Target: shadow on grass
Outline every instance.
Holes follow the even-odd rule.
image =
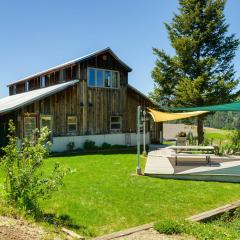
[[[71,230],[76,230],[84,234],[84,235],[92,237],[93,235],[93,233],[85,226],[76,224],[70,216],[65,214],[63,215],[58,215],[51,213],[42,213],[42,214],[38,216],[36,220],[43,222],[45,222],[54,227],[58,227],[59,228],[63,227],[73,229]]]

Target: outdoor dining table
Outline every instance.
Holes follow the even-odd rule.
[[[215,149],[214,146],[192,146],[189,145],[185,146],[170,146],[169,148],[174,150],[175,152],[175,163],[177,166],[178,156],[182,156],[177,154],[179,153],[177,152],[182,151],[188,152],[197,151],[202,151],[207,152],[207,153],[199,155],[194,155],[196,156],[205,156],[208,164],[211,164],[211,157],[209,153],[209,152],[213,153]],[[190,156],[189,154],[186,156]],[[191,154],[193,155],[195,154]]]
[[[168,147],[176,151],[181,150],[187,150],[189,151],[194,150],[198,151],[196,150],[209,151],[214,151],[214,146],[203,146],[187,145],[185,146],[172,146]]]

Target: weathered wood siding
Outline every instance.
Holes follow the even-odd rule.
[[[126,127],[127,125],[127,129],[124,130],[127,132],[136,132],[136,124],[137,106],[148,107],[153,107],[155,106],[148,98],[141,94],[140,94],[132,88],[128,86],[127,93],[127,114],[126,118],[127,122]],[[149,114],[148,117],[149,120],[146,125],[147,128],[150,133],[150,138],[151,142],[159,142],[160,136],[160,132],[162,131],[163,127],[162,123],[154,123]]]
[[[75,135],[104,134],[110,133],[110,122],[111,116],[122,116],[122,127],[121,132],[125,133],[132,132],[136,132],[136,109],[138,105],[145,106],[153,106],[154,104],[147,98],[132,88],[128,86],[128,69],[124,66],[108,52],[104,52],[81,62],[62,67],[53,71],[45,72],[46,86],[57,84],[63,81],[67,81],[79,79],[79,83],[57,94],[55,94],[40,101],[37,101],[17,111],[20,136],[23,137],[24,126],[23,121],[25,115],[35,115],[37,119],[37,127],[39,127],[39,120],[41,115],[51,115],[53,120],[53,136],[65,136],[70,135],[67,130],[67,116],[77,116],[77,130]],[[107,88],[88,87],[87,78],[88,80],[88,68],[91,67],[119,71],[119,89]],[[38,76],[16,84],[16,93],[20,93],[25,91],[25,82],[29,81],[29,90],[34,90],[40,88],[40,76]],[[158,139],[162,124],[148,124],[148,130],[152,130],[151,139]],[[64,78],[60,77],[60,71],[65,68]],[[10,86],[10,94],[13,94],[13,86]]]

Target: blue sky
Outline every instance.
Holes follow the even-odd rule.
[[[8,95],[7,84],[23,77],[89,53],[108,46],[112,48],[114,52],[134,70],[129,76],[129,82],[138,89],[147,94],[153,88],[153,81],[151,78],[151,71],[154,65],[155,57],[152,53],[152,46],[165,49],[169,53],[173,52],[170,46],[165,28],[163,23],[171,21],[174,12],[176,12],[178,7],[177,0],[123,0],[119,1],[113,0],[94,0],[90,1],[78,0],[48,0],[34,1],[30,0],[12,1],[2,0],[0,6],[0,97]],[[239,27],[240,17],[239,11],[240,7],[240,0],[228,0],[225,10],[227,21],[230,25],[229,32],[234,33],[240,38],[240,31]],[[235,61],[235,66],[238,77],[240,74],[240,52],[239,50]]]

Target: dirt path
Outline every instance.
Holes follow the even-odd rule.
[[[190,236],[182,235],[170,235],[160,234],[152,228],[151,229],[142,231],[136,233],[130,234],[132,235],[124,236],[117,239],[121,240],[192,240],[196,239]]]
[[[23,220],[0,216],[0,239],[3,240],[34,240],[47,239],[44,237],[47,237],[47,232],[46,232],[40,227],[34,226],[29,224],[25,221]]]

